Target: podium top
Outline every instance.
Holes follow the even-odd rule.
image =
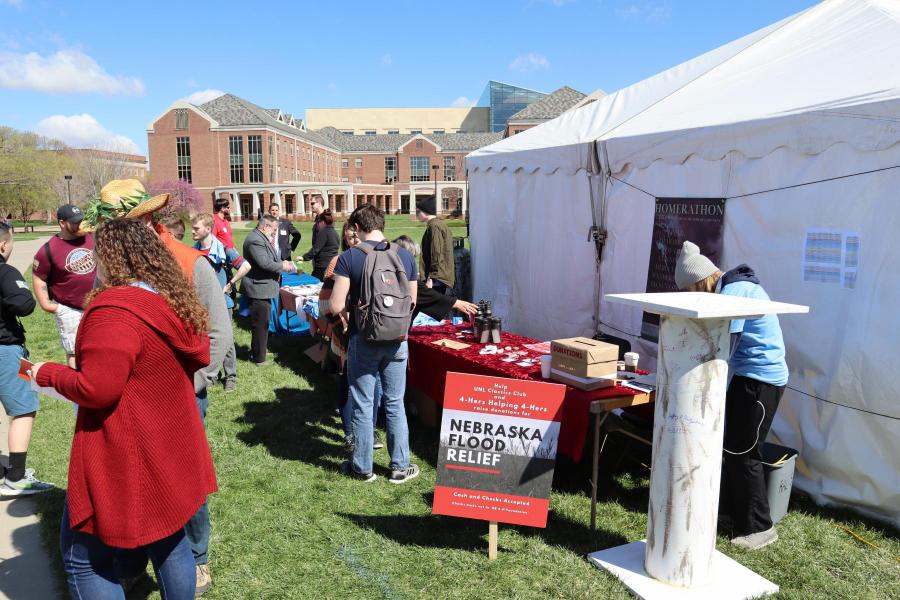
[[[720,318],[753,318],[768,314],[791,313],[804,314],[810,312],[807,306],[718,294],[699,292],[672,292],[668,293],[605,294],[607,301],[640,307],[647,312],[663,315],[684,317],[697,319]]]

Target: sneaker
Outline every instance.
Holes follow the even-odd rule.
[[[196,565],[196,580],[195,597],[200,597],[207,591],[208,591],[212,584],[209,566],[208,564]]]
[[[383,439],[381,433],[376,429],[374,433],[374,438],[373,449],[375,450],[382,449],[384,446]]]
[[[407,468],[399,470],[393,470],[389,481],[393,484],[401,484],[411,480],[418,476],[420,472],[419,467],[414,464],[410,464]]]
[[[224,390],[226,393],[233,392],[236,390],[236,383],[234,380],[230,379],[229,380],[225,380],[224,385]]]
[[[350,461],[344,461],[341,466],[341,472],[345,475],[347,475],[353,478],[366,483],[375,481],[377,479],[377,475],[372,472],[365,474],[359,473],[353,470]]]
[[[31,495],[45,492],[55,488],[54,484],[40,481],[35,477],[33,469],[26,469],[24,477],[20,480],[14,482],[6,479],[0,485],[0,496],[5,497],[9,497]]]
[[[767,530],[743,536],[736,537],[731,540],[731,543],[736,546],[748,550],[758,550],[767,546],[777,541],[778,536],[773,526]]]

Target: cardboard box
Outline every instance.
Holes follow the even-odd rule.
[[[596,378],[610,376],[615,377],[619,350],[618,346],[584,337],[553,340],[551,344],[552,368],[570,375],[583,378]]]
[[[611,387],[616,385],[615,375],[609,378],[584,378],[571,375],[557,369],[551,368],[551,374],[550,379],[585,391],[593,391],[599,389]]]

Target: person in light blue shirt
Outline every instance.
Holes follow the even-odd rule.
[[[758,318],[732,320],[729,368],[731,379],[726,396],[723,472],[724,478],[720,493],[719,512],[731,520],[736,537],[731,540],[734,545],[753,550],[764,547],[776,541],[778,537],[771,520],[760,446],[764,443],[788,380],[788,370],[785,358],[785,344],[777,315],[765,315]],[[677,258],[674,276],[677,287],[682,291],[703,292],[770,300],[752,268],[744,264],[724,273],[702,254],[696,244],[685,240]]]

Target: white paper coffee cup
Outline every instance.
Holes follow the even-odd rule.
[[[636,370],[638,365],[639,359],[639,354],[634,352],[626,352],[624,355],[624,361],[625,367],[627,371],[632,371]]]
[[[550,378],[551,372],[551,363],[552,359],[551,355],[542,355],[540,358],[541,369],[541,373],[542,377],[546,379]]]

